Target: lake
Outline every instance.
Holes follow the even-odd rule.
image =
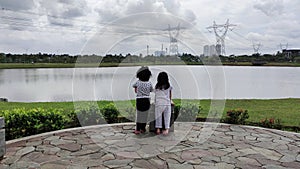
[[[29,69],[4,69],[0,70],[0,97],[5,98],[12,102],[58,102],[62,101],[95,100],[121,100],[134,99],[135,96],[131,85],[136,81],[135,74],[139,67],[113,67],[111,68],[77,68]],[[296,67],[264,67],[242,66],[150,66],[153,75],[150,81],[155,85],[158,73],[162,71],[169,73],[171,83],[173,87],[173,98],[192,99],[254,99],[295,98],[300,98],[300,68]]]

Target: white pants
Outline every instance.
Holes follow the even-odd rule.
[[[164,116],[164,125],[165,129],[169,129],[170,127],[171,110],[171,105],[155,105],[155,119],[156,119],[155,123],[155,127],[158,128],[162,128],[162,113]]]

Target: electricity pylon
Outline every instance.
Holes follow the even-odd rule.
[[[257,43],[256,45],[253,41],[253,47],[254,53],[257,53],[258,55],[261,45],[262,47],[261,43]]]
[[[218,55],[226,55],[225,48],[225,38],[228,31],[229,30],[231,30],[232,31],[234,26],[237,26],[229,23],[229,19],[226,20],[228,21],[224,24],[220,25],[221,24],[216,24],[216,22],[214,21],[212,26],[207,27],[208,31],[210,32],[214,31],[216,38],[216,51]]]
[[[175,34],[173,31],[173,34],[170,26],[171,25],[167,25],[169,26],[168,30],[169,32],[170,42],[169,51],[170,55],[175,54],[177,57],[178,53],[178,42],[177,44],[178,40],[177,39],[179,35],[180,28],[180,24],[179,23],[176,29],[175,27],[175,32],[176,30]]]

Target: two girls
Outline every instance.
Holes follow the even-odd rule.
[[[162,132],[162,134],[167,135],[169,131],[170,122],[171,114],[171,105],[172,87],[169,82],[168,76],[166,72],[160,72],[157,79],[157,83],[155,86],[155,115],[156,121],[155,125],[156,129],[156,134],[160,134]],[[136,130],[133,132],[137,135],[146,131],[146,126],[148,114],[148,110],[150,109],[150,94],[153,90],[152,84],[149,80],[151,76],[151,71],[146,67],[141,67],[137,72],[136,76],[139,80],[133,85],[136,95],[136,107],[137,111],[136,118]],[[162,115],[164,115],[165,130],[161,131],[162,125]]]

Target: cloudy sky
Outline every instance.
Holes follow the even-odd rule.
[[[212,26],[214,21],[219,25],[225,24],[228,18],[230,24],[235,25],[229,29],[225,38],[226,54],[250,54],[254,52],[253,45],[261,44],[259,53],[276,53],[280,48],[280,43],[284,48],[287,43],[289,48],[300,48],[300,0],[222,0],[218,1],[204,0],[0,0],[0,52],[9,53],[52,53],[57,54],[68,53],[73,55],[78,54],[93,54],[118,53],[146,54],[148,44],[150,54],[157,50],[169,50],[170,35],[178,40],[179,52],[188,52],[198,54],[203,53],[203,46],[216,43],[214,31],[209,31],[207,27]],[[222,34],[225,30],[219,30],[218,35]]]

